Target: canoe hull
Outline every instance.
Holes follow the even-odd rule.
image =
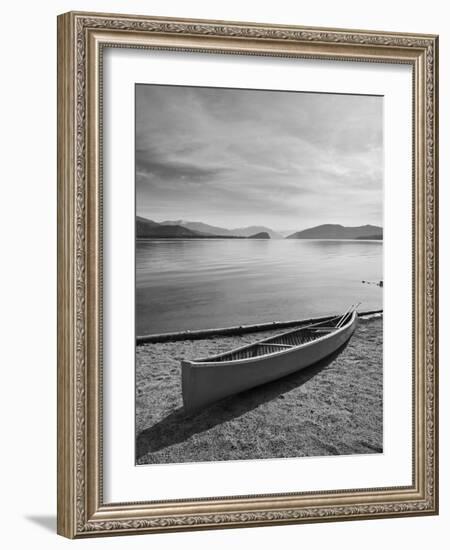
[[[347,342],[354,332],[357,322],[357,316],[356,311],[348,324],[332,333],[324,336],[306,344],[284,351],[248,359],[228,361],[206,362],[182,361],[182,390],[185,413],[192,413],[219,400],[257,386],[280,378],[310,366],[330,355]]]

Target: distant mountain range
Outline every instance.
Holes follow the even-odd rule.
[[[223,235],[216,235],[209,233],[194,230],[182,225],[174,223],[169,224],[165,222],[159,223],[137,216],[136,219],[136,238],[213,238],[240,238],[235,236]]]
[[[161,222],[161,225],[172,226],[180,226],[195,232],[197,233],[214,235],[221,236],[233,236],[233,233],[229,230],[223,228],[210,225],[200,222],[193,222],[182,220],[168,220]]]
[[[200,222],[196,222],[181,220],[167,220],[160,223],[163,225],[176,225],[184,227],[194,231],[218,236],[233,237],[248,237],[261,232],[265,232],[269,234],[270,238],[275,239],[279,239],[284,238],[282,234],[267,227],[263,226],[250,226],[231,229],[226,229],[221,227],[210,225]]]
[[[383,231],[382,227],[370,225],[351,227],[347,227],[337,224],[325,224],[294,233],[285,238],[292,239],[348,239],[383,240]]]
[[[377,226],[369,225],[354,227],[346,227],[335,224],[327,224],[318,226],[284,236],[285,232],[278,232],[263,226],[251,226],[233,229],[227,229],[202,223],[182,220],[168,220],[159,223],[142,217],[136,216],[136,238],[241,238],[264,239],[364,239],[383,240],[383,229]]]

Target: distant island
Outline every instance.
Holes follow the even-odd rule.
[[[324,224],[318,226],[294,233],[286,237],[288,239],[341,239],[350,240],[354,239],[375,240],[383,240],[383,231],[382,227],[370,225],[351,227],[347,227],[337,224]]]
[[[325,224],[292,233],[284,238],[282,233],[263,226],[252,226],[230,229],[209,225],[202,222],[196,222],[181,220],[169,220],[161,222],[156,222],[137,215],[136,220],[136,239],[187,239],[191,238],[220,239],[284,239],[332,239],[383,240],[383,230],[381,226],[367,225],[352,227],[347,227],[337,224]]]

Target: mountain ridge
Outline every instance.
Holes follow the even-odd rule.
[[[250,226],[233,229],[228,229],[199,222],[192,222],[184,220],[167,220],[163,222],[158,222],[136,215],[136,238],[242,238],[256,238],[283,239],[282,232],[278,232],[264,226]],[[340,224],[322,224],[313,227],[291,233],[283,238],[292,239],[338,239],[383,240],[383,227],[368,224],[359,226],[344,226]]]
[[[136,216],[136,238],[181,238],[185,237],[190,238],[201,237],[201,234],[179,225],[163,225],[139,216]]]
[[[375,240],[383,240],[383,227],[368,224],[360,226],[344,226],[340,224],[323,224],[310,228],[296,232],[286,237],[288,239],[367,239],[371,238]]]
[[[232,235],[216,235],[199,231],[196,231],[187,227],[173,223],[169,224],[159,223],[140,216],[136,216],[136,239],[152,239],[165,238],[169,239],[192,238],[212,239],[219,238],[235,239],[246,238]]]
[[[200,222],[196,222],[180,219],[178,220],[166,220],[160,223],[163,225],[179,225],[194,231],[199,231],[203,233],[208,233],[215,236],[224,236],[247,237],[260,232],[267,232],[272,239],[279,239],[284,238],[282,234],[265,226],[254,225],[229,229]]]

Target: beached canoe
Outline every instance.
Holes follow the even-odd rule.
[[[198,359],[181,361],[182,375],[182,390],[184,409],[186,413],[192,413],[223,398],[282,377],[312,365],[333,353],[349,340],[355,330],[358,318],[356,309],[352,307],[342,315],[296,329],[217,355]]]

